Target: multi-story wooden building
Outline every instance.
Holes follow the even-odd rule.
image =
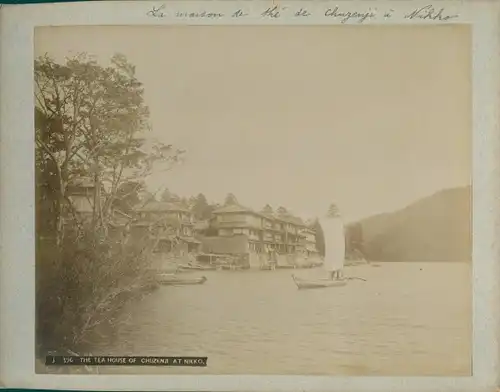
[[[309,257],[317,257],[319,254],[316,245],[316,236],[315,231],[312,227],[308,226],[304,228],[303,228],[301,234],[302,232],[303,238],[303,246],[306,253]]]
[[[290,263],[290,257],[308,249],[315,245],[314,232],[299,218],[287,213],[278,214],[265,211],[258,212],[240,205],[228,205],[215,210],[210,224],[219,237],[226,238],[237,236],[242,236],[246,237],[248,252],[252,254],[263,255],[272,250],[276,250],[279,255],[279,260],[286,263]],[[262,263],[262,256],[256,261],[256,257],[251,257],[251,264]]]
[[[194,224],[193,216],[190,210],[175,203],[152,201],[137,209],[138,219],[133,225],[135,231],[145,231],[151,232],[158,229],[162,231],[160,237],[159,250],[168,251],[174,250],[174,248],[181,249],[185,251],[194,251],[198,250],[200,243],[194,236],[194,232],[193,228]]]

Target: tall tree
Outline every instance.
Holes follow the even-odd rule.
[[[288,214],[288,210],[285,207],[281,206],[277,209],[277,213],[281,215],[285,215]]]
[[[268,204],[267,204],[263,207],[262,211],[263,213],[268,214],[273,214],[274,212],[273,208]]]
[[[138,194],[140,201],[141,205],[144,205],[153,201],[156,201],[156,197],[155,194],[146,189],[144,189]]]
[[[50,166],[55,180],[51,190],[54,197],[54,219],[59,243],[63,234],[62,216],[66,205],[71,204],[67,192],[70,183],[84,174],[92,177],[94,184],[93,223],[96,229],[105,229],[110,212],[122,183],[141,180],[150,175],[154,165],[167,170],[175,163],[179,162],[183,152],[163,143],[152,143],[146,145],[143,135],[149,128],[149,112],[143,98],[143,86],[135,76],[135,68],[121,55],[114,55],[109,66],[103,67],[85,54],[81,54],[60,64],[47,56],[35,59],[35,125],[37,170],[46,170]]]
[[[228,193],[226,197],[224,203],[225,206],[232,205],[237,205],[239,204],[237,199],[235,195],[231,193]]]
[[[338,207],[335,203],[332,203],[329,208],[327,215],[330,217],[336,217],[340,216],[340,211]]]
[[[181,198],[179,196],[172,192],[167,188],[165,188],[162,193],[160,197],[160,200],[166,202],[180,202],[181,200]]]
[[[190,196],[192,197],[189,197],[188,201],[188,205],[190,209],[192,209],[196,202],[197,198],[194,196]]]
[[[325,256],[325,244],[324,233],[321,225],[318,219],[315,219],[313,226],[315,232],[316,248],[319,254],[323,257]]]
[[[132,211],[136,205],[138,205],[141,201],[140,194],[145,188],[144,182],[138,181],[126,181],[121,184],[118,188],[114,202],[113,206],[127,213]]]
[[[196,198],[195,203],[192,208],[192,211],[196,219],[201,220],[205,220],[210,218],[213,210],[213,207],[208,203],[206,198],[204,194],[200,193]]]
[[[181,197],[179,203],[183,208],[190,209],[190,205],[189,201],[187,197]]]

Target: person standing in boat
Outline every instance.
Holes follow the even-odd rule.
[[[324,233],[325,249],[324,266],[329,275],[329,279],[341,279],[344,266],[345,256],[345,234],[343,221],[338,208],[336,204],[332,204],[324,218],[319,220]]]

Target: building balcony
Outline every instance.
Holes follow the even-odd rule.
[[[216,228],[255,228],[260,229],[260,225],[250,222],[244,220],[241,220],[237,221],[232,221],[214,222],[213,225]]]

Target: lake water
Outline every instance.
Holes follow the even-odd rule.
[[[177,287],[164,286],[143,300],[133,304],[127,309],[128,322],[109,339],[105,339],[95,353],[105,355],[208,356],[207,368],[103,368],[107,372],[119,373],[218,374],[283,374],[365,376],[373,375],[396,376],[466,376],[471,374],[472,307],[471,266],[465,263],[380,263],[378,268],[368,265],[346,268],[345,275],[362,277],[368,281],[351,281],[343,287],[298,291],[291,278],[292,272],[301,276],[319,275],[321,270],[231,271],[214,271],[185,274],[190,277],[205,275],[208,279],[204,285]]]

